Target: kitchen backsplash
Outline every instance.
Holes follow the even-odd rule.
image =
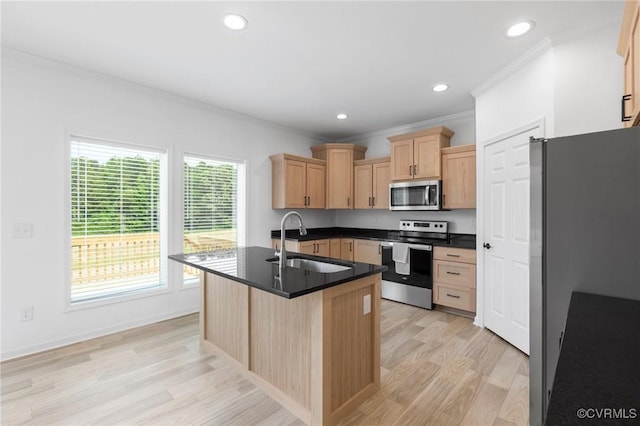
[[[399,223],[401,219],[439,220],[449,222],[449,232],[456,233],[461,233],[476,234],[476,209],[464,210],[440,211],[435,212],[413,211],[366,210],[337,210],[335,213],[335,226],[344,227],[362,228],[383,229],[397,229]]]

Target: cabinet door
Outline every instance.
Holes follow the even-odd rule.
[[[631,40],[624,58],[624,95],[631,95],[630,99],[624,102],[624,114],[627,116],[632,116],[635,109],[635,104],[638,103],[634,92],[635,80],[634,72],[633,39]],[[629,121],[624,122],[624,127],[631,127],[633,124],[633,118]]]
[[[352,239],[341,239],[341,255],[340,257],[341,259],[353,262],[354,260],[354,250],[353,246],[354,244],[354,240]]]
[[[368,164],[369,165],[360,165],[354,167],[354,209],[366,209],[371,208],[372,200],[372,190],[373,170],[372,165]]]
[[[299,245],[296,241],[286,240],[285,243],[285,247],[288,253],[289,252],[298,252]],[[272,239],[272,248],[275,250],[280,250],[280,239]]]
[[[324,240],[319,240],[315,241],[316,245],[316,250],[315,255],[325,257],[330,257],[330,240],[328,239],[322,239]]]
[[[443,207],[447,209],[453,209],[476,208],[476,158],[475,151],[470,151],[460,153],[446,154],[442,156]]]
[[[353,200],[353,151],[350,149],[328,149],[327,168],[328,177],[327,182],[327,208],[332,209],[348,209],[352,208]]]
[[[335,239],[330,239],[330,252],[329,257],[337,259],[341,259],[341,240],[338,238],[333,238]]]
[[[373,204],[373,208],[378,209],[389,209],[389,191],[390,175],[391,163],[386,162],[384,163],[379,163],[373,164]]]
[[[440,179],[441,175],[440,168],[440,143],[438,135],[431,135],[429,136],[421,137],[414,139],[414,161],[416,166],[414,178],[429,178]]]
[[[293,160],[285,160],[285,208],[305,208],[306,184],[306,163]]]
[[[354,239],[354,261],[378,265],[381,265],[382,261],[381,250],[381,246],[379,241],[366,240],[362,240]]]
[[[315,255],[316,247],[316,241],[305,241],[303,242],[299,242],[298,245],[298,250],[296,250],[300,253],[313,255],[314,253]]]
[[[325,170],[325,166],[323,165],[308,163],[306,173],[306,194],[308,198],[308,203],[307,208],[325,208],[326,204],[325,199],[326,194],[325,183],[326,175]]]
[[[391,180],[404,180],[413,178],[413,139],[398,141],[391,143]]]
[[[635,118],[638,119],[640,114],[640,6],[637,6],[635,19],[632,25],[632,29],[630,45],[633,49],[633,94],[632,98],[634,99],[632,112]],[[636,120],[636,124],[639,124]]]

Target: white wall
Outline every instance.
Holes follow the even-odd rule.
[[[616,52],[619,33],[619,21],[615,20],[579,34],[568,34],[553,39],[554,71],[554,136],[564,136],[613,129],[623,127],[620,118],[620,101],[623,90],[623,60]]]
[[[340,141],[359,144],[367,147],[366,158],[390,156],[390,143],[388,137],[402,134],[433,127],[444,126],[456,132],[451,139],[451,146],[470,144],[475,143],[475,121],[474,110],[436,118],[387,129],[377,131],[342,140]]]
[[[476,94],[476,134],[479,146],[483,143],[507,132],[520,127],[541,118],[545,118],[545,126],[548,131],[554,127],[553,82],[553,52],[550,44],[547,40],[546,44],[537,47],[542,53],[534,58],[522,58],[523,63],[521,69],[493,86],[488,90]],[[549,131],[545,136],[550,136]]]
[[[401,212],[385,210],[336,210],[335,215],[335,222],[337,226],[345,227],[387,229],[397,229],[401,219],[443,220],[449,222],[449,232],[475,234],[475,209],[436,212]],[[455,132],[451,140],[451,146],[455,146],[475,143],[475,118],[473,110],[460,113],[374,132],[343,140],[343,141],[359,144],[367,147],[366,158],[390,156],[390,143],[388,137],[433,127],[444,126]]]
[[[186,152],[247,160],[247,209],[247,244],[269,246],[269,231],[278,227],[282,212],[271,210],[271,180],[269,154],[284,152],[309,156],[308,147],[321,142],[307,135],[234,113],[210,107],[172,95],[87,71],[3,49],[2,64],[2,160],[1,178],[2,228],[2,342],[1,354],[5,359],[198,310],[196,289],[178,289],[179,267],[175,262],[169,262],[170,291],[164,294],[88,309],[65,312],[65,252],[70,242],[64,230],[66,209],[65,202],[65,160],[68,148],[65,138],[66,132],[125,142],[167,148],[170,160],[170,253],[182,252],[181,155]],[[324,211],[306,211],[303,216],[308,227],[333,226],[333,215]],[[14,223],[33,223],[33,239],[13,239],[10,234]],[[34,305],[34,320],[27,322],[20,322],[20,308]]]

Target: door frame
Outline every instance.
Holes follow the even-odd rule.
[[[477,194],[476,213],[476,265],[477,269],[476,274],[476,315],[474,320],[474,324],[484,328],[485,286],[484,280],[485,272],[484,264],[485,260],[483,244],[485,237],[485,194],[484,187],[485,183],[484,176],[485,172],[484,167],[485,157],[484,152],[486,147],[493,144],[523,133],[539,128],[541,133],[540,137],[546,137],[545,122],[545,116],[541,117],[524,125],[519,126],[486,140],[478,142],[476,146],[476,190]]]

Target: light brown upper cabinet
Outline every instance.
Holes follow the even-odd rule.
[[[389,205],[389,194],[390,172],[391,166],[390,157],[385,157],[381,158],[361,160],[354,161],[354,209],[388,209]]]
[[[442,190],[443,208],[448,209],[459,209],[476,208],[476,146],[473,144],[446,148],[442,148]]]
[[[311,158],[300,157],[288,154],[279,154],[270,156],[272,164],[272,208],[276,209],[291,208],[316,208],[321,209],[326,207],[325,199],[326,195],[325,185],[326,173],[325,161]]]
[[[617,51],[624,59],[624,92],[622,98],[622,119],[625,127],[640,125],[640,0],[627,0],[625,7]]]
[[[391,143],[391,181],[418,179],[441,179],[441,149],[450,145],[450,139],[454,132],[446,127],[441,126],[401,135],[394,136],[387,138]]]
[[[349,209],[353,208],[353,161],[363,159],[367,148],[353,144],[329,143],[311,147],[312,154],[313,158],[326,161],[326,209]]]

